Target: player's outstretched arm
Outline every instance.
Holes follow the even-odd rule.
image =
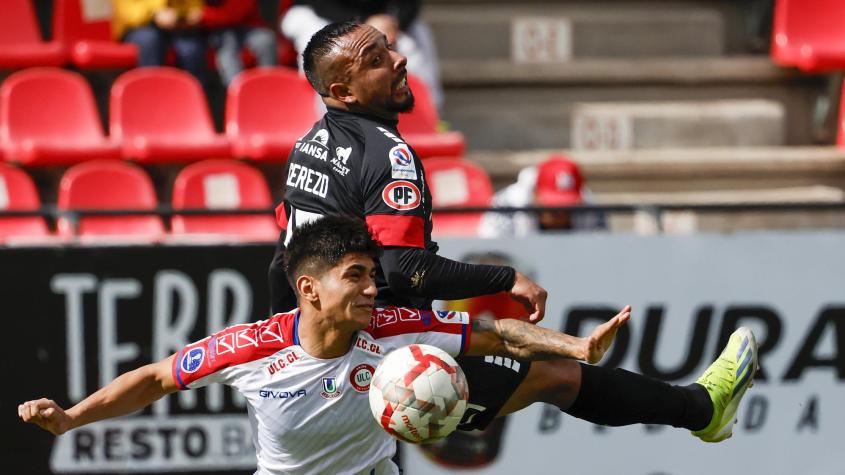
[[[543,360],[565,358],[580,360],[592,363],[599,362],[611,345],[619,328],[630,319],[631,306],[626,306],[615,317],[597,326],[587,337],[576,337],[514,319],[489,320],[485,319],[473,319],[471,331],[470,345],[467,355],[498,355],[531,360]]]
[[[123,374],[70,409],[64,410],[53,401],[45,398],[25,402],[17,407],[19,416],[24,422],[34,423],[57,436],[70,430],[95,421],[121,416],[141,409],[164,396],[178,389],[171,375],[172,356],[156,363],[150,364]]]

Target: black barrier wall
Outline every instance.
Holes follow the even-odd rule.
[[[6,388],[0,394],[0,412],[4,443],[0,445],[0,472],[6,474],[36,474],[60,472],[101,473],[189,470],[208,473],[254,473],[254,455],[243,403],[229,388],[218,387],[184,392],[124,420],[73,432],[59,438],[17,419],[17,404],[40,396],[54,399],[67,408],[121,373],[172,354],[180,347],[236,322],[260,320],[268,316],[267,267],[273,255],[273,245],[240,245],[236,246],[196,246],[0,249],[0,297],[5,339],[2,349],[2,365]]]

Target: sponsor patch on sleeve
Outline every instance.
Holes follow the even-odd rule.
[[[390,182],[383,190],[382,197],[384,202],[392,208],[401,211],[415,209],[421,204],[421,194],[419,188],[412,182],[401,180]]]
[[[395,179],[402,179],[417,180],[417,173],[413,155],[407,144],[402,143],[393,147],[389,152],[389,158],[391,165],[391,176]]]
[[[199,369],[205,357],[205,350],[201,347],[196,347],[186,352],[185,352],[180,363],[181,370],[186,373],[194,373]]]
[[[451,311],[435,311],[434,314],[435,318],[442,323],[467,324],[469,323],[469,315],[467,312]]]

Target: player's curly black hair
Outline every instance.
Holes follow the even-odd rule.
[[[285,251],[284,262],[286,274],[291,285],[296,289],[296,279],[302,275],[320,276],[336,265],[349,253],[358,253],[377,258],[380,253],[380,247],[372,238],[365,223],[360,219],[348,217],[330,216],[297,227]]]
[[[339,46],[339,39],[354,31],[362,25],[353,21],[347,21],[345,22],[337,22],[327,25],[312,36],[303,52],[303,69],[307,79],[316,92],[323,97],[328,96],[327,84],[323,83],[325,78],[320,77],[319,68],[319,61],[323,58],[333,53],[333,49]]]

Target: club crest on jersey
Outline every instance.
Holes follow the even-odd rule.
[[[416,168],[414,162],[413,155],[407,144],[402,143],[395,146],[390,150],[388,155],[391,163],[391,174],[393,179],[404,179],[417,180],[417,175]]]
[[[382,195],[383,201],[392,208],[398,210],[409,210],[417,208],[421,202],[421,194],[419,188],[413,183],[408,181],[400,180],[389,183],[383,190]]]
[[[454,311],[435,311],[434,315],[437,320],[443,323],[465,324],[469,323],[468,313],[464,312]]]
[[[323,391],[321,392],[321,396],[326,399],[333,399],[339,397],[342,393],[341,389],[337,385],[336,378],[332,377],[328,378],[322,378]]]
[[[375,371],[374,367],[365,363],[356,366],[351,372],[350,375],[349,380],[354,389],[358,392],[368,392],[372,378]]]
[[[204,360],[205,354],[205,349],[198,347],[190,350],[184,354],[180,362],[180,369],[186,373],[194,373],[199,369]]]

